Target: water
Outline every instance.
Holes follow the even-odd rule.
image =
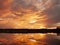
[[[60,36],[56,36],[58,35],[55,33],[30,33],[26,34],[18,33],[20,34],[16,33],[12,34],[13,33],[0,33],[0,45],[60,45]]]

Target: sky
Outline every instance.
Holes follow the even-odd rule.
[[[60,0],[0,0],[0,28],[22,28],[33,29],[38,28],[36,29],[45,28],[52,28],[53,26],[53,28],[57,26],[58,24],[60,27]]]

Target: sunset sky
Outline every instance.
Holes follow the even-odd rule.
[[[0,0],[0,28],[10,28],[19,29],[24,28],[31,29],[35,29],[48,28],[56,28],[56,26],[60,26],[60,0]]]

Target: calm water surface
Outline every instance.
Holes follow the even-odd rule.
[[[13,34],[9,33],[0,33],[0,45],[60,45],[60,36],[56,36],[58,35],[55,33],[30,33],[26,34],[18,33],[20,34],[16,33]]]

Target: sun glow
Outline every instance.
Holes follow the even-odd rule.
[[[46,21],[48,18],[47,14],[43,14],[44,10],[48,9],[48,6],[50,8],[52,5],[51,5],[51,1],[49,1],[47,0],[47,3],[46,0],[44,1],[41,0],[42,1],[38,0],[39,2],[36,2],[36,0],[33,1],[31,0],[28,0],[28,2],[27,2],[27,0],[24,0],[24,2],[25,2],[27,7],[26,8],[23,7],[23,5],[20,5],[19,6],[18,5],[16,6],[16,3],[14,3],[14,5],[13,5],[14,0],[13,1],[8,1],[9,3],[4,5],[7,6],[9,4],[12,3],[13,6],[10,5],[10,7],[9,6],[4,10],[3,11],[0,11],[0,12],[2,12],[3,14],[1,14],[0,18],[3,18],[1,19],[2,21],[0,21],[0,22],[6,21],[7,23],[4,24],[7,25],[8,22],[9,25],[8,26],[13,28],[27,28],[27,29],[35,29],[36,28],[37,29],[38,28],[38,29],[41,29],[41,28],[46,28],[47,24]],[[30,7],[27,5],[28,2],[33,4]],[[41,4],[39,2],[41,2]],[[37,3],[35,4],[35,3]],[[12,8],[12,7],[14,7]],[[15,9],[15,8],[17,8]],[[37,8],[35,9],[35,8]],[[10,25],[10,24],[12,24]],[[8,28],[6,27],[6,28]],[[31,1],[32,1],[32,2]],[[6,3],[6,2],[5,2]],[[33,2],[33,3],[32,2]],[[45,2],[46,2],[46,3]],[[45,3],[45,4],[44,4]],[[48,5],[49,4],[49,5]],[[3,20],[2,19],[3,19]],[[3,23],[2,23],[3,24]],[[4,28],[4,27],[3,27]]]

